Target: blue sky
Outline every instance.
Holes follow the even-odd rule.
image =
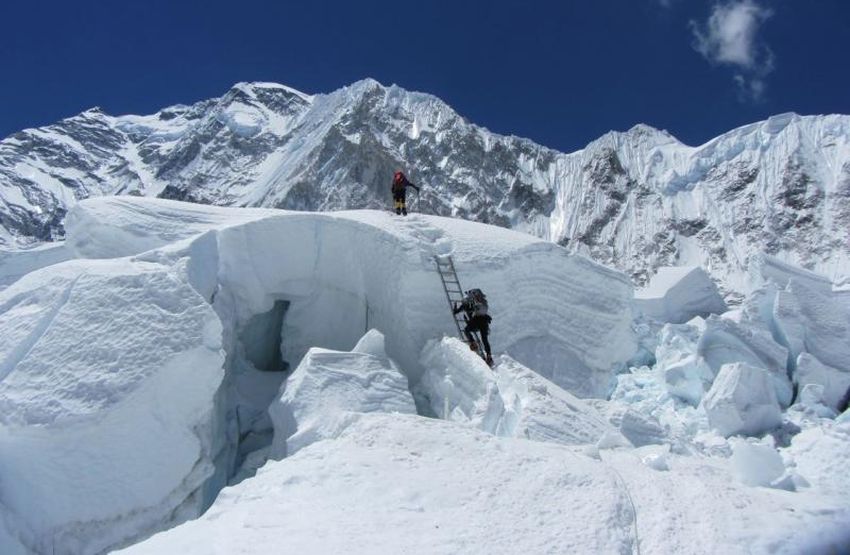
[[[278,81],[309,93],[328,92],[364,77],[438,95],[473,122],[497,132],[522,136],[563,151],[576,150],[610,129],[624,130],[639,122],[666,129],[688,144],[699,144],[724,131],[778,113],[850,113],[850,2],[843,0],[737,0],[718,2],[697,0],[491,1],[258,1],[56,1],[4,2],[0,12],[0,137],[26,127],[44,125],[96,105],[112,114],[151,113],[170,104],[191,102],[223,94],[235,81]]]

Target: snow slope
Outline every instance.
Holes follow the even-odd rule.
[[[555,445],[499,438],[461,426],[415,416],[365,415],[335,440],[316,443],[284,461],[268,463],[255,478],[223,492],[218,502],[204,517],[126,550],[121,553],[201,553],[220,552],[265,553],[282,549],[308,553],[487,553],[510,552],[557,553],[583,552],[626,553],[634,549],[631,508],[615,474],[583,455]]]
[[[635,346],[630,326],[631,286],[623,276],[534,237],[466,221],[416,215],[403,220],[374,211],[319,214],[258,210],[232,210],[144,198],[108,197],[80,202],[69,216],[66,250],[76,258],[30,272],[0,293],[0,474],[10,481],[0,490],[0,505],[13,540],[36,552],[97,553],[201,513],[227,481],[235,478],[253,451],[270,444],[273,423],[265,412],[289,367],[295,367],[314,346],[345,351],[353,348],[368,326],[385,331],[387,351],[414,385],[423,373],[418,356],[426,342],[452,332],[453,326],[432,256],[452,254],[463,281],[483,288],[493,296],[494,345],[519,359],[549,360],[542,368],[581,395],[602,395]]]
[[[72,209],[62,257],[31,257],[27,273],[0,292],[0,553],[98,553],[126,546],[138,553],[237,551],[472,553],[509,552],[774,553],[831,552],[849,545],[846,460],[850,450],[850,413],[837,414],[818,380],[839,384],[847,371],[838,364],[850,314],[828,280],[768,257],[752,268],[749,295],[738,310],[674,325],[632,318],[633,289],[627,277],[539,238],[463,220],[420,215],[403,218],[376,211],[317,213],[213,207],[126,196],[84,200]],[[753,437],[725,437],[704,406],[718,371],[743,362],[755,368],[774,411]],[[494,319],[492,340],[499,364],[492,372],[453,336],[455,332],[433,256],[452,255],[463,285],[486,290]],[[734,394],[743,415],[752,396]],[[232,124],[249,134],[239,113]],[[799,395],[791,386],[807,381]]]
[[[670,471],[655,470],[642,461],[647,454],[630,450],[603,451],[600,460],[587,456],[581,448],[490,436],[465,426],[413,416],[363,415],[337,439],[318,442],[281,461],[267,463],[255,477],[225,491],[203,517],[120,552],[130,554],[187,553],[268,553],[283,548],[309,553],[575,553],[786,553],[819,552],[849,539],[843,526],[849,517],[847,504],[837,499],[827,506],[817,497],[770,489],[742,487],[723,464],[668,454]]]

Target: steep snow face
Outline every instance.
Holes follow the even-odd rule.
[[[3,477],[0,513],[9,512],[5,522],[15,531],[11,536],[30,552],[96,553],[163,525],[165,515],[197,515],[211,500],[204,488],[216,480],[215,460],[225,448],[224,435],[218,430],[224,421],[213,400],[222,382],[221,326],[210,306],[186,283],[161,266],[147,262],[111,261],[71,261],[35,272],[0,293],[0,472]]]
[[[167,108],[152,116],[109,116],[95,109],[48,127],[19,132],[0,143],[0,243],[60,237],[65,211],[83,197],[110,194],[148,195],[211,204],[317,210],[386,207],[389,180],[394,169],[403,168],[422,186],[421,209],[430,213],[456,216],[520,230],[592,255],[597,260],[627,272],[639,284],[644,284],[659,266],[699,265],[720,280],[727,298],[734,301],[747,291],[743,276],[750,256],[758,250],[823,273],[836,282],[850,277],[850,120],[847,116],[801,117],[790,113],[736,129],[698,147],[687,147],[665,132],[641,124],[624,133],[610,132],[576,153],[563,154],[520,138],[499,136],[470,123],[437,98],[365,80],[326,95],[308,96],[283,86],[265,83],[238,84],[222,97],[197,104]]]
[[[742,290],[737,280],[749,257],[760,250],[833,277],[847,273],[848,242],[846,216],[848,199],[846,192],[848,145],[848,119],[844,116],[806,117],[788,115],[737,129],[694,149],[685,149],[679,145],[660,145],[650,159],[624,156],[617,150],[613,151],[620,166],[611,161],[609,175],[623,179],[638,189],[626,195],[615,217],[608,218],[600,235],[614,244],[612,262],[621,267],[633,267],[636,262],[624,263],[623,258],[649,255],[654,261],[669,260],[677,265],[694,264],[707,268],[726,283],[726,289]]]

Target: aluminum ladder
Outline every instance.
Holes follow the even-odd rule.
[[[467,318],[463,312],[454,315],[454,310],[455,304],[463,301],[465,297],[464,293],[459,281],[453,261],[451,256],[448,255],[444,256],[435,256],[434,258],[437,270],[440,276],[443,287],[452,317],[456,325],[458,336],[465,344],[468,340],[463,331],[466,326]],[[482,358],[486,358],[478,332],[471,332],[475,341],[478,353]]]

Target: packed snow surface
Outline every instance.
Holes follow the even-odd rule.
[[[641,553],[798,553],[805,545],[820,545],[806,525],[821,505],[811,499],[775,489],[742,487],[728,470],[709,461],[668,455],[670,471],[660,471],[641,461],[652,454],[629,450],[601,451],[601,460],[587,455],[582,448],[517,439],[495,437],[463,425],[415,416],[363,415],[335,440],[318,442],[281,461],[268,463],[255,478],[223,491],[205,516],[120,552],[129,554],[194,553],[266,553],[276,551],[283,544],[296,553],[415,553],[428,554],[481,553],[631,553],[640,548]],[[830,538],[841,538],[835,524],[822,532]],[[834,504],[828,511],[835,518],[842,505]]]
[[[337,436],[352,418],[353,413],[383,412],[416,414],[416,408],[405,377],[383,351],[383,335],[371,329],[358,343],[350,353],[313,348],[306,354],[297,368],[282,387],[282,395],[268,408],[274,425],[274,442],[271,449],[271,457],[280,458],[294,454],[303,446],[325,438]]]
[[[625,552],[657,553],[816,552],[848,546],[850,419],[840,395],[847,364],[842,361],[848,314],[840,291],[818,276],[768,258],[752,267],[750,296],[736,310],[671,325],[631,314],[635,295],[627,277],[535,237],[466,221],[419,215],[403,218],[377,211],[316,213],[220,208],[141,198],[115,197],[81,202],[67,215],[68,238],[59,250],[15,256],[0,297],[0,553],[94,554],[129,546],[134,553],[303,551],[364,553]],[[458,339],[433,257],[451,255],[464,288],[480,287],[489,295],[496,366],[491,370]],[[234,128],[250,133],[250,117],[233,113]],[[745,424],[736,431],[723,426],[734,417]],[[748,371],[729,378],[729,368]],[[692,296],[674,295],[685,306]]]

